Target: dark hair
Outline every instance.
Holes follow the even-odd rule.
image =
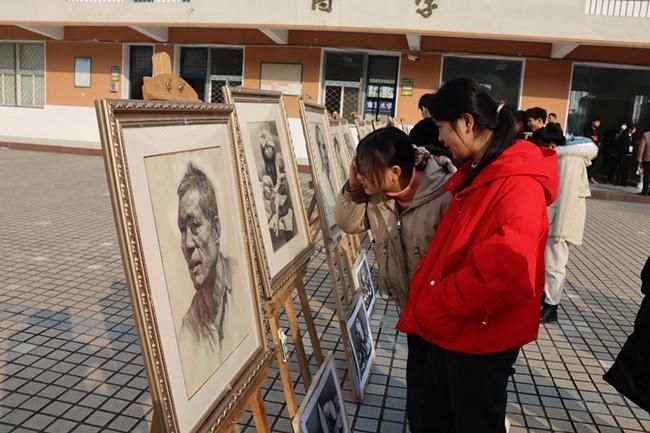
[[[552,144],[555,144],[557,146],[564,146],[566,143],[566,139],[561,128],[558,124],[552,123],[542,128],[534,133],[529,140],[538,146],[544,147],[548,147]]]
[[[418,102],[418,109],[422,109],[424,107],[428,107],[428,100],[435,94],[429,93],[424,93],[420,98]]]
[[[545,123],[547,119],[547,114],[546,110],[540,107],[535,107],[525,110],[526,118],[541,119]]]
[[[395,127],[384,127],[376,130],[369,134],[360,141],[357,148],[356,161],[358,173],[363,176],[372,180],[376,186],[381,186],[380,169],[398,165],[401,169],[403,174],[410,176],[415,164],[415,152],[409,136],[399,129]]]
[[[509,111],[502,108],[499,110],[500,104],[487,90],[471,79],[459,78],[445,83],[435,95],[428,108],[433,118],[439,121],[455,122],[465,113],[472,115],[477,132],[488,130],[493,131],[492,137],[483,156],[476,166],[456,189],[457,192],[469,186],[481,171],[513,144],[516,135],[513,117]]]
[[[557,114],[553,112],[552,112],[548,114],[549,118],[551,116],[553,116],[557,118]]]
[[[601,120],[600,116],[593,116],[591,121],[593,122],[596,121],[601,121]]]
[[[432,118],[426,118],[421,120],[416,124],[413,127],[409,133],[409,137],[414,145],[424,147],[433,155],[443,155],[451,158],[451,152],[444,148],[439,139],[439,131]]]
[[[514,118],[515,122],[523,123],[525,126],[527,122],[527,119],[526,112],[522,110],[519,110],[514,113]]]

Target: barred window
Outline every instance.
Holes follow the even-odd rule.
[[[198,94],[200,99],[207,102],[218,103],[224,103],[222,88],[226,84],[234,87],[242,84],[243,76],[243,48],[215,48],[193,47],[181,47],[181,53],[180,76],[188,82]]]
[[[0,43],[0,105],[34,107],[43,107],[45,99],[44,90],[45,84],[44,61],[44,47],[42,43]]]

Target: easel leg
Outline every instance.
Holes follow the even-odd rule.
[[[301,278],[297,280],[296,286],[303,314],[312,345],[312,349],[317,362],[318,366],[322,365],[323,360],[324,360],[313,318],[306,292],[303,279]]]
[[[267,415],[265,411],[261,390],[258,389],[251,397],[250,401],[252,413],[256,428],[256,433],[270,433],[270,428],[269,428]]]
[[[280,349],[281,345],[278,334],[279,326],[277,314],[269,314],[269,318],[270,328],[274,345],[276,348],[276,357],[287,404],[287,410],[289,418],[293,418],[297,413],[297,405],[292,381],[288,363],[284,363]]]
[[[298,322],[295,309],[292,298],[290,296],[285,302],[285,309],[287,313],[287,317],[295,348],[301,374],[305,388],[306,390],[311,383],[311,377],[302,339],[298,325]]]
[[[158,414],[155,408],[154,407],[151,426],[150,433],[161,433],[162,431],[160,428],[159,423],[159,419]]]

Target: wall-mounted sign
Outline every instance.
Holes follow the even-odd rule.
[[[120,71],[120,66],[115,65],[111,65],[111,71],[110,92],[112,93],[116,93],[118,92],[119,84],[121,76]]]
[[[274,63],[263,62],[261,65],[260,82],[260,89],[267,90],[280,91],[285,95],[300,96],[302,92],[302,64]]]
[[[404,96],[413,96],[414,90],[414,79],[410,78],[403,78],[402,80],[401,95]]]
[[[92,62],[91,58],[87,57],[76,57],[74,67],[74,86],[82,88],[91,88],[91,66]]]

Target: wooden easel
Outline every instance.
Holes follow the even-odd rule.
[[[268,376],[268,372],[273,358],[269,357],[260,374],[252,384],[250,389],[252,390],[248,398],[240,401],[233,411],[230,421],[224,424],[217,433],[235,433],[237,422],[247,407],[250,406],[257,432],[260,433],[271,433],[264,405],[261,389],[264,382]],[[164,433],[160,426],[160,419],[154,407],[154,413],[152,418],[151,433]]]
[[[278,349],[283,345],[279,338],[280,324],[279,316],[283,307],[286,313],[292,338],[295,348],[301,375],[306,390],[311,383],[311,376],[308,361],[298,323],[298,319],[293,301],[293,292],[297,293],[317,364],[320,366],[324,360],[304,284],[304,278],[307,272],[307,264],[297,272],[276,291],[271,299],[265,303],[274,345]],[[294,418],[298,410],[288,359],[283,359],[282,351],[276,349],[276,355],[281,381],[283,385],[289,418]]]
[[[181,78],[172,74],[171,59],[167,53],[162,52],[153,55],[152,59],[153,67],[153,77],[144,77],[143,96],[144,100],[157,100],[187,102],[199,102],[198,96],[194,89]],[[240,400],[233,412],[230,420],[214,433],[235,433],[237,422],[246,408],[250,406],[257,432],[262,433],[271,433],[264,405],[261,389],[268,375],[269,368],[273,358],[269,357],[258,376],[248,389],[247,396]],[[164,433],[164,429],[160,425],[161,416],[155,406],[150,433]],[[275,348],[277,353],[277,344]]]

